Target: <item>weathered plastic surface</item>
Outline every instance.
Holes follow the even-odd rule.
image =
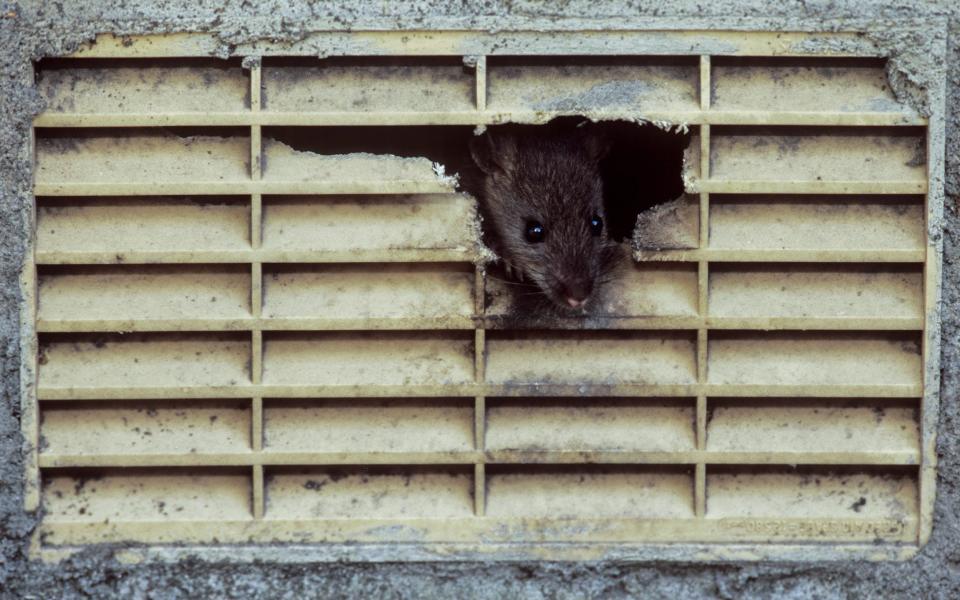
[[[322,400],[277,400],[270,403],[264,412],[264,448],[265,452],[347,453],[360,451],[373,453],[462,452],[473,450],[473,402],[462,398],[440,399],[400,399],[396,398],[376,399],[351,398]]]
[[[698,77],[699,65],[695,57],[688,57],[684,60],[628,57],[602,57],[574,57],[561,63],[549,57],[490,57],[487,63],[488,108],[493,109],[521,111],[554,111],[576,113],[615,113],[696,110],[698,106]]]
[[[896,98],[886,79],[883,60],[875,58],[850,58],[827,61],[811,61],[804,59],[776,57],[722,57],[714,60],[711,83],[712,107],[723,110],[762,111],[766,110],[835,113],[866,111],[900,113],[909,112]]]
[[[923,252],[925,235],[922,198],[914,196],[798,196],[774,197],[764,194],[753,196],[711,195],[709,248],[719,250],[762,250],[772,254],[778,251],[805,251],[904,252],[915,256]]]
[[[289,58],[268,56],[247,66],[172,58],[146,63],[68,58],[39,74],[51,108],[37,119],[37,431],[40,492],[32,501],[44,506],[40,550],[107,541],[166,543],[257,542],[393,543],[466,544],[482,553],[487,543],[748,543],[754,556],[791,544],[822,543],[823,551],[860,545],[916,549],[930,524],[932,430],[920,420],[929,394],[924,377],[933,270],[926,232],[926,121],[892,97],[880,59],[803,57],[632,56],[627,42],[595,56],[562,57],[555,42],[547,56],[526,55],[515,43],[504,56]],[[271,139],[263,126],[491,124],[508,121],[540,122],[569,113],[667,122],[692,129],[681,199],[641,217],[630,249],[591,319],[516,321],[507,283],[486,276],[474,201],[428,159],[359,153],[321,156]],[[779,40],[746,33],[755,54],[773,53]],[[208,127],[202,131],[160,130],[157,126]]]
[[[489,477],[488,514],[492,517],[533,517],[561,519],[607,517],[632,518],[680,518],[693,516],[690,474],[633,467],[610,467],[546,468],[539,466],[505,470],[501,472],[493,471]]]
[[[502,451],[555,452],[560,453],[618,451],[643,452],[673,452],[690,451],[696,449],[695,432],[695,412],[693,403],[685,399],[611,398],[489,398],[487,404],[486,447],[490,452]]]
[[[285,113],[357,112],[371,114],[398,111],[433,111],[437,112],[472,111],[475,91],[473,72],[457,57],[440,57],[419,58],[385,57],[380,59],[331,57],[326,59],[306,59],[293,62],[280,59],[267,59],[263,73],[264,110]]]
[[[468,517],[472,514],[471,475],[462,469],[452,471],[434,468],[325,470],[319,468],[310,470],[286,471],[279,470],[266,484],[267,500],[265,519],[312,521],[318,519],[348,520],[409,519],[433,519],[449,517]]]
[[[107,114],[208,113],[213,106],[225,112],[242,113],[249,107],[249,78],[238,60],[226,61],[193,58],[146,61],[129,61],[124,66],[108,60],[74,61],[46,61],[41,76],[38,80],[38,91],[49,100],[48,113],[103,115]]]

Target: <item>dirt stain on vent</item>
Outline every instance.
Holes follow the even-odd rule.
[[[50,107],[36,122],[35,324],[39,337],[33,439],[39,449],[28,466],[28,505],[44,507],[38,547],[43,552],[101,542],[159,544],[238,543],[411,544],[450,556],[512,544],[523,557],[601,558],[623,550],[700,552],[708,544],[748,544],[755,556],[781,556],[799,543],[901,556],[929,531],[931,427],[923,420],[931,262],[926,233],[926,121],[893,97],[880,58],[640,56],[629,35],[595,56],[566,56],[561,38],[523,42],[503,33],[511,56],[468,54],[440,34],[432,56],[397,56],[408,42],[385,35],[365,56],[320,59],[266,55],[223,62],[185,57],[187,45],[160,59],[126,58],[123,47],[95,46],[85,56],[40,64],[37,83]],[[573,127],[584,119],[613,140],[614,151],[602,166],[611,232],[633,255],[621,263],[598,313],[584,318],[517,317],[511,293],[488,264],[470,188],[468,141],[481,128]],[[758,35],[753,51],[781,43]]]

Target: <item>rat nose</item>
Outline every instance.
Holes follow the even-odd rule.
[[[592,291],[592,281],[588,279],[577,279],[566,282],[564,285],[563,295],[567,303],[573,308],[580,308],[585,304]]]

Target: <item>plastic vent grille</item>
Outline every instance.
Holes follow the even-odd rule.
[[[724,33],[596,36],[591,55],[564,57],[564,37],[408,35],[368,34],[363,58],[295,59],[296,48],[257,48],[256,59],[209,60],[203,36],[111,40],[38,70],[38,86],[50,102],[36,133],[35,323],[38,334],[36,386],[23,421],[36,446],[29,472],[28,504],[45,508],[37,548],[48,551],[110,541],[193,544],[251,542],[414,544],[442,556],[518,547],[543,557],[598,558],[618,548],[701,551],[704,544],[747,545],[751,557],[775,556],[817,542],[815,558],[846,549],[875,557],[905,556],[928,532],[933,489],[932,416],[936,391],[925,387],[924,366],[937,346],[925,342],[939,274],[928,235],[928,121],[896,101],[886,82],[883,59],[852,43],[850,56],[803,56],[804,34],[738,34],[737,51],[719,51]],[[497,287],[474,265],[473,202],[436,174],[430,160],[358,154],[327,156],[298,151],[270,137],[270,128],[393,125],[443,126],[538,120],[569,113],[669,121],[689,125],[688,190],[694,209],[690,249],[639,251],[617,282],[616,314],[599,329],[506,330],[483,298]],[[672,48],[673,57],[643,56],[645,47]],[[494,48],[504,56],[480,52],[464,57],[462,47]]]

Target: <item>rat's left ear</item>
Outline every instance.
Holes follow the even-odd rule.
[[[469,149],[474,162],[481,170],[488,174],[499,172],[512,176],[515,172],[518,160],[517,141],[509,134],[495,135],[488,130],[481,135],[472,137],[469,143]]]
[[[602,160],[610,153],[612,145],[611,141],[601,132],[592,128],[580,128],[580,136],[582,145],[588,157],[594,164],[598,163]]]

